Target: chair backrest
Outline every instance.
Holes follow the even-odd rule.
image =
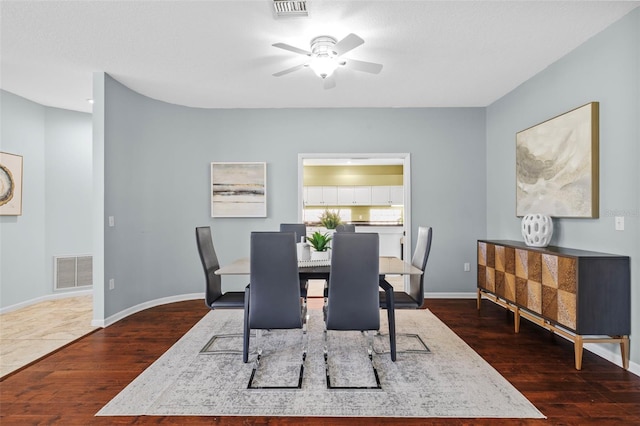
[[[302,327],[302,317],[298,268],[295,234],[282,232],[252,232],[250,239],[250,282],[249,291],[250,297],[248,317],[250,329],[289,329]]]
[[[410,296],[417,301],[420,306],[424,303],[424,280],[426,264],[430,253],[432,240],[432,227],[418,227],[418,236],[415,250],[412,259],[412,265],[423,271],[423,275],[410,275],[409,294]]]
[[[281,223],[280,226],[280,232],[295,232],[295,239],[296,243],[301,242],[301,237],[305,237],[306,242],[306,225],[303,223]]]
[[[336,228],[336,232],[355,232],[355,225],[353,224],[339,224]]]
[[[196,238],[197,246],[201,261],[204,270],[206,282],[205,289],[205,304],[210,308],[212,303],[222,295],[221,284],[221,276],[215,275],[215,271],[219,268],[219,262],[212,242],[211,227],[196,227]]]
[[[331,268],[328,291],[326,325],[328,330],[378,330],[380,325],[379,308],[379,237],[377,233],[336,233],[332,241]]]

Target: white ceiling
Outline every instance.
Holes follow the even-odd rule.
[[[275,18],[270,0],[194,1],[11,1],[1,0],[0,88],[45,105],[80,111],[92,110],[86,99],[92,97],[92,71],[105,71],[133,90],[153,98],[181,105],[211,108],[358,107],[430,107],[487,106],[640,5],[639,1],[498,1],[308,0],[308,18]],[[336,70],[337,88],[324,91],[321,80],[306,68],[278,78],[271,74],[303,62],[305,57],[270,46],[277,41],[307,49],[311,38],[325,33],[340,39],[352,32],[365,39],[365,44],[348,53],[345,57],[385,64],[381,74],[373,75],[343,68]]]

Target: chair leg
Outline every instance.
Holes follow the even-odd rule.
[[[256,335],[257,355],[247,387],[247,389],[301,389],[304,375],[304,364],[306,360],[307,350],[307,343],[308,335],[303,328],[302,337],[303,350],[302,359],[299,372],[297,386],[254,386],[253,381],[259,368],[262,355],[261,338],[262,330],[256,330]]]
[[[244,308],[244,321],[243,352],[243,362],[247,364],[248,360],[250,339],[250,332],[248,315],[249,311],[250,299],[250,293],[249,286],[245,287]]]
[[[409,349],[397,351],[397,353],[406,353],[431,354],[432,352],[426,344],[418,334],[408,333],[396,333],[396,340],[398,336],[414,338],[417,339],[419,345],[421,345],[423,349]],[[374,348],[374,352],[379,355],[383,354],[390,353],[390,351],[379,351]],[[386,338],[387,334],[377,333],[376,336]]]
[[[430,354],[431,352],[426,344],[418,334],[408,333],[396,333],[395,328],[395,310],[393,309],[387,309],[389,328],[390,351],[378,351],[374,350],[377,355],[390,353],[392,361],[396,361],[398,351],[396,350],[397,337],[400,336],[416,338],[423,349],[408,349],[399,351],[399,353],[415,353]],[[386,337],[386,335],[378,332],[376,335],[380,337]]]
[[[218,340],[228,338],[238,338],[243,337],[243,333],[237,333],[235,334],[231,334],[213,335],[211,338],[199,352],[201,354],[213,355],[214,354],[239,354],[243,353],[243,350],[223,349],[214,350],[216,349],[210,349],[215,343]]]
[[[370,363],[373,370],[374,375],[376,382],[376,386],[335,386],[331,384],[331,379],[329,371],[328,358],[328,333],[326,329],[324,331],[324,357],[325,365],[326,383],[327,389],[382,389],[378,373],[373,361],[373,334],[370,332],[366,332],[368,333],[367,337],[368,345],[367,351]]]

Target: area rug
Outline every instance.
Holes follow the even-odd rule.
[[[478,418],[544,418],[543,414],[494,369],[428,310],[396,311],[397,333],[418,333],[431,350],[428,354],[399,353],[397,362],[391,362],[389,354],[376,354],[373,358],[382,386],[381,390],[327,389],[323,348],[325,344],[324,325],[321,311],[311,311],[306,336],[299,330],[268,331],[259,338],[263,356],[254,384],[261,386],[293,386],[297,384],[303,344],[308,348],[301,389],[246,389],[254,364],[255,354],[246,365],[239,354],[199,354],[201,350],[213,334],[238,333],[242,330],[242,310],[217,310],[209,313],[163,355],[98,412],[97,416],[181,415],[230,416],[431,417]],[[337,386],[375,386],[375,378],[367,356],[367,337],[360,332],[331,331],[326,335],[331,383]],[[241,349],[241,337],[216,340],[213,349]],[[385,336],[376,336],[374,340],[376,351],[382,352],[389,346]],[[407,349],[415,343],[413,338],[398,338],[398,350]],[[388,329],[381,312],[381,331]]]

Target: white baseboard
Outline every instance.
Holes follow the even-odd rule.
[[[93,288],[89,288],[82,290],[66,291],[42,296],[22,302],[2,308],[0,308],[0,314],[4,314],[10,312],[23,308],[45,301],[62,299],[66,298],[75,297],[93,294]]]
[[[585,343],[583,347],[587,350],[599,356],[604,359],[609,361],[618,366],[622,368],[622,358],[619,352],[619,345],[615,345],[618,347],[618,351],[613,351],[603,344],[589,343]],[[628,371],[640,377],[640,364],[634,363],[636,362],[629,361],[629,366]]]
[[[157,306],[177,302],[189,300],[202,299],[204,300],[204,293],[194,293],[190,294],[177,295],[148,301],[134,306],[119,312],[105,319],[93,319],[91,325],[98,327],[107,327],[124,318],[135,313]]]
[[[622,367],[622,358],[620,353],[615,351],[610,350],[608,344],[585,343],[583,348],[620,367]],[[425,293],[425,299],[477,299],[477,292],[457,292],[455,293]],[[628,371],[640,377],[640,364],[630,361]],[[566,338],[564,336],[558,335],[561,337]],[[619,344],[615,346],[619,348]]]
[[[431,293],[427,292],[425,295],[425,299],[476,299],[478,293],[474,292],[464,292],[442,293]]]

